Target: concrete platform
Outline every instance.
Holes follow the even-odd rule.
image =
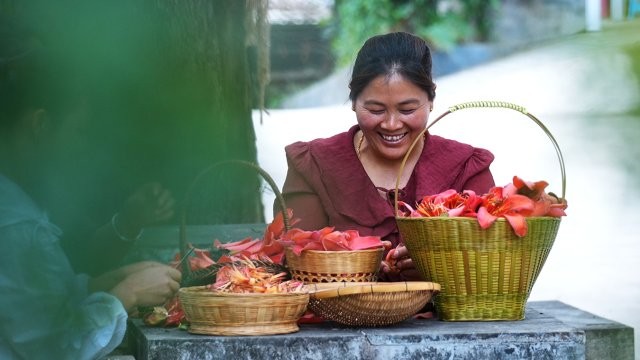
[[[634,359],[634,330],[630,327],[583,311],[558,301],[528,302],[525,320],[498,322],[446,322],[435,319],[427,320],[409,320],[393,326],[380,328],[347,328],[334,323],[310,324],[301,325],[299,332],[281,335],[240,337],[193,335],[184,330],[147,327],[136,319],[130,323],[130,346],[137,360],[214,359],[386,359],[604,359],[629,360]]]

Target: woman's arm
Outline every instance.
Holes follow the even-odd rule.
[[[293,210],[293,217],[301,220],[295,226],[304,230],[316,230],[328,226],[328,217],[325,211],[320,198],[300,174],[297,170],[290,166],[288,170],[282,193],[287,207]],[[274,214],[281,211],[276,200],[274,207]]]
[[[114,349],[122,340],[126,327],[127,314],[121,302],[116,297],[100,292],[91,294],[87,293],[86,276],[75,275],[53,235],[44,231],[42,224],[26,223],[0,228],[0,238],[6,241],[7,249],[0,253],[0,307],[4,309],[0,329],[1,342],[10,346],[10,350],[0,349],[11,352],[12,357],[30,359],[46,358],[57,359],[87,359],[100,358]]]
[[[80,265],[80,270],[95,276],[111,269],[118,265],[138,238],[142,235],[142,229],[147,226],[159,223],[170,219],[174,213],[174,200],[170,192],[157,183],[148,183],[137,189],[124,203],[121,210],[95,232],[89,241],[78,245],[82,250],[82,261],[74,261]]]
[[[296,193],[285,196],[285,202],[288,208],[293,209],[293,217],[301,220],[294,226],[304,230],[317,230],[327,226],[329,226],[327,216],[319,198],[317,195],[310,193]],[[279,211],[279,207],[275,206],[275,211]]]
[[[487,193],[491,188],[495,186],[495,182],[492,174],[489,169],[486,169],[469,178],[463,186],[463,190],[472,190],[481,195]]]

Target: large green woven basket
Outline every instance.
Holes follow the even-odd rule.
[[[473,321],[518,320],[524,319],[526,303],[531,291],[552,247],[560,225],[560,218],[550,217],[527,217],[528,231],[526,237],[517,237],[505,219],[498,219],[489,229],[481,229],[476,218],[452,217],[434,217],[414,218],[397,216],[396,221],[403,240],[417,268],[425,280],[441,284],[442,289],[435,299],[436,310],[439,318],[448,321]],[[563,158],[557,143],[551,134],[539,120],[519,106],[502,102],[473,102],[452,107],[433,122],[424,131],[447,114],[457,110],[474,107],[501,107],[519,111],[535,121],[545,132],[554,144],[562,173],[562,196],[564,200],[566,179]],[[407,154],[412,150],[417,140],[412,145]],[[398,209],[396,200],[396,214]]]
[[[528,218],[528,231],[526,237],[518,238],[504,219],[498,219],[488,230],[481,229],[475,218],[402,218],[397,219],[399,230],[417,268],[425,279],[441,284],[443,290],[435,298],[436,311],[440,319],[449,321],[494,320],[520,320],[524,318],[525,306],[531,290],[553,245],[560,223],[560,218],[544,217]]]

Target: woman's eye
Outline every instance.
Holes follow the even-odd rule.
[[[401,109],[400,112],[401,114],[408,115],[413,113],[417,110],[415,109]]]
[[[368,109],[369,112],[373,114],[378,115],[382,114],[386,111],[383,109]]]

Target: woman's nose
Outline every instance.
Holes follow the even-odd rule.
[[[402,123],[399,119],[399,114],[396,112],[388,112],[386,117],[382,123],[381,122],[381,127],[386,130],[394,130],[402,127]]]

